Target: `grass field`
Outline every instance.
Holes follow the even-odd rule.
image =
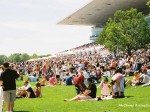
[[[75,101],[71,102],[64,102],[64,99],[68,99],[73,97],[77,94],[76,93],[74,86],[55,86],[53,87],[42,87],[42,91],[43,97],[41,98],[30,99],[28,98],[17,99],[15,103],[15,106],[14,111],[17,112],[150,112],[150,87],[146,87],[144,88],[140,86],[136,87],[127,87],[125,91],[125,96],[126,94],[127,98],[120,99],[116,99],[101,101],[89,101],[79,102]],[[21,81],[17,81],[17,86],[21,86],[23,82]],[[100,95],[100,89],[98,89],[97,95]],[[3,110],[5,111],[5,106]],[[32,85],[34,85],[33,82]]]

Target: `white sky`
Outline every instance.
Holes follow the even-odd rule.
[[[31,54],[36,53],[40,55],[43,54],[51,54],[68,49],[76,47],[83,44],[88,43],[90,42],[89,37],[91,34],[91,26],[78,26],[70,25],[72,26],[66,25],[57,25],[58,22],[71,14],[89,2],[91,0],[0,0],[0,54],[10,55],[10,54],[18,52],[21,53],[25,53]]]

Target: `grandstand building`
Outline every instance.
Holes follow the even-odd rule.
[[[58,24],[71,25],[87,25],[94,26],[90,29],[92,29],[92,33],[90,37],[90,39],[93,43],[95,41],[97,37],[103,29],[103,28],[106,23],[108,19],[108,18],[112,17],[113,18],[114,13],[118,10],[126,10],[132,8],[138,8],[136,9],[140,12],[143,12],[146,16],[150,10],[146,4],[148,0],[92,0],[92,1],[77,11],[59,22]],[[150,19],[148,16],[148,20],[150,24]]]

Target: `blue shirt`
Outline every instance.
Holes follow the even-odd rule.
[[[66,81],[66,85],[72,85],[72,77],[70,76],[66,76],[65,81]]]

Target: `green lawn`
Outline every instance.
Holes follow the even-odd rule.
[[[42,89],[43,97],[41,98],[30,99],[28,98],[17,99],[15,103],[15,109],[14,107],[15,112],[150,112],[150,87],[147,87],[143,88],[140,86],[136,88],[134,87],[127,87],[126,91],[125,89],[125,94],[127,97],[128,98],[118,99],[109,100],[101,101],[89,101],[79,102],[75,101],[71,102],[64,102],[63,100],[67,98],[68,99],[74,97],[76,94],[74,86],[56,86],[54,87],[42,87]],[[17,86],[20,86],[22,83],[23,82],[19,81],[17,82]],[[97,95],[100,95],[100,89],[98,89]],[[5,111],[5,106],[4,109]]]

